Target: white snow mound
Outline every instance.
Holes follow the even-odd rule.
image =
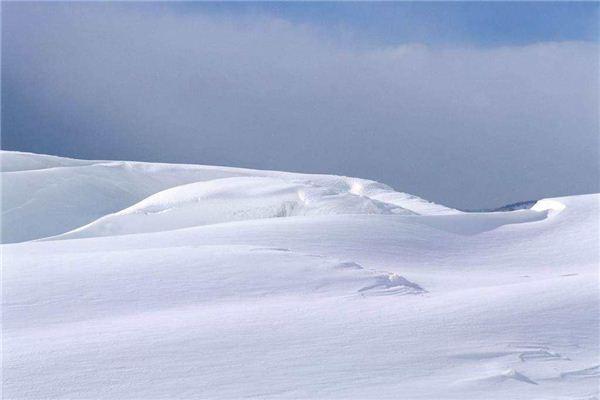
[[[196,165],[111,161],[89,161],[26,153],[1,151],[2,179],[2,243],[20,242],[58,235],[77,229],[109,214],[117,213],[161,191],[183,185],[235,177],[273,178],[272,182],[287,181],[291,185],[305,185],[309,197],[322,190],[320,212],[313,206],[302,208],[308,213],[324,213],[330,210],[334,213],[340,213],[344,210],[353,213],[385,212],[382,202],[391,204],[390,211],[403,209],[422,214],[453,213],[458,211],[431,203],[417,197],[395,191],[386,185],[367,180],[329,175],[320,175]],[[222,192],[220,196],[225,202],[227,196],[232,196],[231,208],[224,207],[216,210],[226,212],[223,216],[211,216],[209,211],[204,213],[204,217],[195,219],[204,224],[210,220],[223,221],[250,218],[226,213],[243,212],[240,196],[252,196],[252,184],[246,184],[242,181],[230,181],[226,192]],[[262,218],[261,214],[273,212],[272,207],[284,207],[270,194],[265,207],[272,210],[259,210],[260,196],[249,200],[255,203],[248,212]],[[182,220],[181,224],[168,224],[168,230],[191,225]],[[166,196],[187,196],[187,189],[181,189]],[[206,190],[219,191],[216,183],[207,186]],[[290,187],[288,195],[294,197],[294,188]],[[283,202],[287,196],[283,194],[278,197]],[[235,192],[239,182],[239,197]],[[213,205],[217,202],[213,195]]]
[[[326,187],[300,182],[292,182],[277,178],[257,177],[235,177],[199,182],[175,187],[155,194],[124,210],[101,218],[83,227],[56,237],[61,239],[152,232],[241,220],[297,216],[349,214],[395,214],[410,215],[414,213],[392,204],[388,204],[333,187]]]

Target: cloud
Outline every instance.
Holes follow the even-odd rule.
[[[91,4],[76,7],[66,4],[24,6],[6,3],[3,7],[2,108],[3,147],[92,158],[111,158],[235,165],[262,168],[345,174],[371,178],[441,203],[461,207],[488,207],[531,198],[598,191],[598,44],[571,42],[488,48],[431,46],[409,43],[377,48],[331,40],[310,27],[271,17],[173,13],[159,8]]]

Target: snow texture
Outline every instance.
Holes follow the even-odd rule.
[[[3,396],[8,399],[278,398],[503,399],[591,399],[597,397],[600,380],[599,332],[599,196],[594,194],[541,200],[529,207],[493,212],[461,212],[397,191],[381,183],[355,178],[203,166],[109,161],[86,161],[2,151],[2,298]]]

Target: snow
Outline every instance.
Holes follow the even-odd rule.
[[[342,189],[326,187],[300,182],[292,182],[278,178],[256,177],[237,177],[217,179],[178,186],[155,194],[126,209],[99,219],[83,227],[54,238],[74,238],[123,234],[153,232],[232,221],[305,215],[364,214],[415,214],[396,205],[381,202]]]
[[[2,205],[3,341],[3,395],[7,398],[239,398],[588,399],[597,396],[600,379],[599,333],[600,317],[598,226],[600,196],[596,194],[539,200],[532,208],[501,212],[460,212],[399,192],[379,183],[355,178],[186,165],[70,160],[24,153],[2,152]]]
[[[204,182],[222,178],[243,177],[270,177],[311,186],[315,186],[344,195],[368,196],[368,203],[382,202],[419,213],[423,208],[431,213],[450,213],[456,211],[426,201],[417,197],[397,192],[385,185],[373,181],[337,176],[299,174],[220,167],[191,165],[112,161],[84,161],[27,153],[1,151],[0,156],[2,175],[2,243],[19,242],[57,235],[76,229],[109,214],[116,213],[161,191],[190,183]]]

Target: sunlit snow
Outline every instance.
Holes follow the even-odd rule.
[[[3,397],[8,398],[125,399],[184,398],[588,399],[597,396],[600,381],[599,330],[599,196],[595,194],[540,200],[527,210],[473,213],[454,210],[393,189],[381,183],[356,178],[206,166],[82,160],[4,151],[2,157]]]

